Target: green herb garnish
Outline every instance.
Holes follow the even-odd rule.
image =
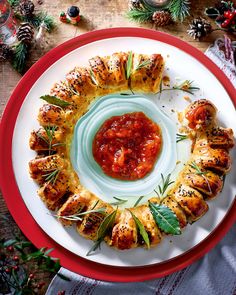
[[[118,201],[110,203],[110,205],[117,206],[125,203],[129,200],[123,199],[121,199],[117,197],[112,197],[116,200]]]
[[[194,169],[195,169],[197,175],[199,175],[203,177],[207,183],[209,192],[212,193],[212,191],[208,180],[206,176],[204,175],[207,174],[207,171],[202,171],[198,165],[197,166],[196,162],[192,161],[194,162],[191,162],[191,164],[189,164],[190,167]]]
[[[135,201],[134,207],[136,207],[141,201],[144,197],[145,196],[140,196],[136,202]]]
[[[136,71],[144,67],[145,67],[151,63],[151,61],[149,60],[144,60],[144,61],[139,63],[136,67],[134,71]]]
[[[107,208],[100,208],[96,209],[92,209],[87,211],[76,213],[77,214],[63,216],[59,215],[52,215],[60,219],[63,219],[73,221],[82,221],[83,219],[84,218],[80,217],[91,213],[105,213],[106,209]]]
[[[158,185],[158,191],[154,190],[158,196],[159,197],[163,197],[168,187],[173,183],[175,182],[170,180],[171,174],[168,174],[166,178],[164,178],[163,174],[161,174],[162,184],[160,185]]]
[[[187,135],[183,134],[181,134],[177,133],[176,136],[176,141],[177,143],[181,141],[185,140],[189,137]]]
[[[177,84],[170,88],[166,88],[164,90],[161,85],[160,88],[160,90],[155,94],[162,93],[164,91],[170,91],[174,90],[186,92],[190,94],[194,95],[194,91],[196,91],[200,89],[199,87],[192,86],[193,82],[194,81],[186,80],[185,81],[179,84]]]
[[[45,96],[41,96],[40,99],[44,100],[50,104],[51,104],[61,107],[66,107],[72,104],[55,96],[47,95],[43,95]]]
[[[89,71],[91,79],[94,84],[98,86],[98,83],[96,79],[93,71],[92,70],[91,68],[90,71]]]
[[[130,211],[131,214],[134,220],[138,231],[142,237],[144,241],[147,246],[148,249],[150,249],[150,242],[148,234],[144,226],[138,218]]]
[[[170,234],[177,235],[181,234],[180,225],[176,215],[175,214],[171,209],[166,206],[158,204],[155,204],[151,202],[149,202],[149,204],[150,210],[156,223],[160,228],[160,229],[166,233]]]
[[[46,182],[51,183],[52,183],[53,186],[55,184],[59,174],[61,171],[60,169],[56,169],[54,170],[53,171],[46,174],[42,175],[45,179]]]
[[[114,221],[115,223],[115,218],[117,213],[117,209],[105,217],[101,224],[100,225],[98,229],[97,236],[97,240],[96,240],[94,245],[93,246],[88,252],[86,255],[87,256],[92,255],[90,254],[99,248],[101,243],[104,239],[108,230],[113,227]]]
[[[127,62],[126,67],[126,79],[128,80],[130,78],[132,71],[133,59],[133,55],[132,51],[130,51]]]

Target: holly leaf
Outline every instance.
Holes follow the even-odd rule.
[[[160,228],[162,230],[166,233],[169,234],[177,235],[181,234],[180,225],[176,215],[175,214],[171,209],[166,206],[158,204],[155,204],[151,202],[149,202],[149,204],[150,210],[156,223]]]
[[[135,222],[137,228],[139,232],[142,237],[148,248],[149,250],[150,248],[150,242],[147,231],[146,231],[144,226],[138,218],[130,211],[131,214]]]
[[[45,96],[41,96],[40,99],[44,100],[50,104],[51,104],[61,107],[66,107],[72,104],[55,96],[47,95],[43,95]]]

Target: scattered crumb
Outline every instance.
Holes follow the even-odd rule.
[[[172,243],[172,240],[168,241],[171,243]]]
[[[190,97],[188,96],[184,96],[184,98],[187,102],[192,103],[192,101]]]
[[[167,54],[167,58],[171,57],[169,56],[171,55]]]
[[[183,122],[183,113],[181,112],[177,112],[178,121],[181,123]]]
[[[162,108],[165,108],[164,104],[163,106],[162,104]]]
[[[169,76],[163,76],[162,81],[164,86],[170,86],[170,80]]]
[[[179,159],[177,162],[176,160],[176,165],[180,164],[181,162]]]
[[[174,113],[176,111],[173,109],[171,109],[171,112]]]

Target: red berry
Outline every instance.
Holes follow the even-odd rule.
[[[229,26],[230,22],[229,18],[228,20],[227,18],[221,25],[222,28],[225,28]]]
[[[6,248],[8,250],[6,251],[13,252],[14,250],[13,246],[9,246]]]
[[[19,261],[19,256],[15,255],[13,258],[14,261]]]
[[[33,279],[35,277],[33,273],[30,273],[29,275],[29,279]]]
[[[234,17],[234,13],[232,12],[230,12],[229,15],[229,17],[227,18],[232,19]]]
[[[11,268],[6,268],[5,271],[7,273],[11,273]]]
[[[225,18],[229,18],[230,13],[231,13],[229,9],[228,11],[226,11],[224,12],[224,16]]]
[[[20,268],[16,265],[12,267],[15,271],[18,271],[19,269]]]
[[[59,291],[57,295],[65,295],[65,290],[61,291]]]
[[[46,284],[43,282],[41,282],[37,284],[37,288],[39,289],[43,289],[41,288]]]

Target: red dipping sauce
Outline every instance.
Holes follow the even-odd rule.
[[[93,141],[93,155],[95,160],[101,167],[104,173],[114,178],[125,180],[134,180],[141,179],[151,171],[160,153],[162,144],[162,140],[160,127],[146,116],[143,112],[132,112],[134,113],[129,113],[119,116],[115,116],[105,121],[96,134]]]

